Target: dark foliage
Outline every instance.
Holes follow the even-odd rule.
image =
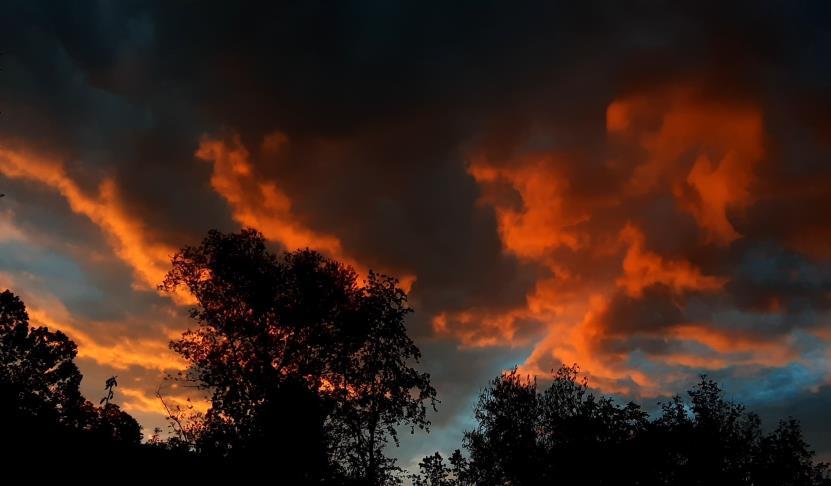
[[[81,431],[104,438],[138,445],[142,437],[139,425],[131,416],[120,410],[117,405],[109,403],[102,407],[96,407],[82,397],[79,387],[82,377],[74,361],[77,351],[76,344],[60,331],[51,331],[44,327],[31,328],[25,306],[17,296],[6,290],[0,294],[0,397],[6,413],[1,416],[31,417],[69,429]]]
[[[520,376],[515,370],[497,378],[482,393],[475,410],[478,427],[466,433],[464,441],[467,457],[456,451],[447,466],[439,454],[425,458],[413,484],[446,486],[461,485],[645,485],[815,486],[830,485],[828,466],[816,462],[795,420],[784,421],[771,433],[764,433],[758,416],[723,398],[722,391],[716,383],[704,377],[689,393],[688,403],[677,397],[662,405],[661,414],[652,420],[634,403],[619,405],[609,398],[595,395],[589,391],[586,380],[578,381],[578,368],[563,367],[556,372],[549,387],[540,392],[535,381]]]
[[[45,460],[42,465],[83,464],[78,462],[79,457],[113,458],[115,453],[138,447],[142,437],[139,423],[112,402],[98,408],[82,397],[79,388],[82,377],[74,361],[77,351],[76,345],[65,334],[42,327],[31,328],[25,306],[17,296],[7,290],[0,294],[0,429],[9,440],[3,441],[0,457],[4,464],[21,464]],[[39,474],[56,473],[53,469],[43,468]]]
[[[73,360],[77,353],[77,347],[66,335],[59,331],[53,332],[44,327],[30,328],[28,315],[24,305],[18,297],[7,290],[0,294],[0,386],[21,413],[46,417],[63,424],[77,426],[83,423],[85,402],[79,390],[81,375]]]

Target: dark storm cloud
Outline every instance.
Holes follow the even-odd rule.
[[[750,10],[735,6],[717,9],[715,4],[675,7],[644,2],[626,8],[610,3],[601,8],[569,4],[508,8],[503,4],[459,3],[447,6],[367,2],[356,5],[224,3],[94,3],[13,6],[17,27],[6,33],[12,59],[21,60],[40,85],[21,81],[12,86],[28,108],[37,98],[43,123],[59,133],[71,126],[96,135],[104,163],[114,168],[130,205],[153,220],[158,231],[175,234],[177,242],[194,237],[223,213],[222,203],[193,182],[206,180],[208,168],[192,162],[199,134],[225,128],[240,132],[245,145],[256,146],[266,134],[279,129],[298,147],[288,164],[263,162],[264,174],[276,177],[313,227],[332,229],[361,256],[417,271],[423,292],[437,293],[446,285],[450,293],[436,296],[437,307],[476,305],[470,298],[507,289],[477,303],[514,304],[522,300],[529,286],[517,263],[501,255],[491,219],[474,205],[478,190],[465,171],[460,148],[486,130],[498,133],[497,143],[524,138],[535,124],[571,126],[550,144],[584,149],[604,133],[597,130],[608,99],[627,84],[688,74],[713,64],[736,67],[725,78],[755,76],[775,63],[788,62],[789,29],[781,20],[782,13],[811,21],[807,13],[786,11],[775,5]],[[315,140],[347,146],[335,160],[316,160]],[[80,152],[91,146],[79,133],[44,138]],[[636,71],[638,63],[654,56],[671,56],[664,61]],[[811,25],[810,34],[820,36],[821,30]],[[86,165],[96,158],[80,155]],[[749,84],[764,87],[764,78]]]
[[[738,307],[773,312],[781,311],[793,313],[809,310],[828,311],[830,303],[828,298],[831,287],[831,264],[827,261],[817,261],[793,251],[782,248],[770,242],[748,245],[743,245],[743,254],[737,256],[736,270],[728,288]]]
[[[617,293],[606,309],[605,315],[599,319],[607,321],[606,328],[612,334],[628,335],[642,331],[647,332],[683,323],[682,304],[675,299],[670,289],[662,285],[657,285],[646,289],[643,296],[637,299],[630,297],[623,293]]]

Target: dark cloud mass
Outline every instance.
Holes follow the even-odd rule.
[[[198,241],[207,230],[256,226],[278,248],[315,247],[364,271],[370,268],[400,276],[417,311],[410,324],[443,399],[430,441],[404,442],[403,460],[457,443],[470,412],[471,399],[488,378],[513,365],[541,374],[563,362],[579,362],[596,387],[622,396],[651,398],[676,393],[700,372],[712,373],[763,410],[786,410],[804,420],[812,438],[831,436],[818,411],[828,406],[831,350],[831,97],[829,3],[822,2],[552,2],[518,5],[507,2],[66,2],[6,1],[0,23],[0,180],[7,195],[0,210],[0,283],[20,292],[41,322],[66,329],[77,340],[90,394],[113,368],[125,375],[122,402],[150,428],[162,420],[152,395],[163,373],[180,365],[164,343],[185,327],[186,296],[164,297],[154,292],[176,248]],[[831,445],[818,438],[815,444],[826,455]]]

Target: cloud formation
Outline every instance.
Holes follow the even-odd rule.
[[[60,162],[41,157],[24,150],[17,150],[0,147],[0,173],[10,179],[20,179],[38,183],[58,192],[66,201],[72,211],[88,218],[104,232],[110,240],[113,251],[119,258],[132,268],[135,275],[135,285],[140,290],[155,289],[168,270],[170,258],[176,250],[172,247],[152,241],[148,238],[149,229],[146,223],[128,213],[119,197],[119,190],[114,180],[108,178],[101,181],[95,195],[87,195],[72,178],[68,176]],[[190,299],[182,294],[179,298],[186,303]]]
[[[205,137],[201,141],[195,157],[213,163],[213,172],[211,178],[211,187],[226,200],[233,209],[233,217],[241,226],[257,228],[269,239],[280,243],[285,247],[291,249],[310,247],[342,258],[342,250],[340,240],[331,236],[317,234],[296,221],[292,213],[291,202],[286,194],[280,190],[274,181],[262,181],[249,160],[249,153],[242,144],[238,135],[233,135],[229,143]],[[263,139],[261,151],[275,155],[288,141],[285,135],[277,132]]]
[[[649,396],[668,394],[695,371],[735,367],[807,365],[798,336],[823,339],[822,329],[829,325],[823,297],[815,294],[811,304],[805,290],[799,291],[803,302],[814,311],[810,317],[787,312],[778,294],[746,289],[746,277],[731,260],[754,252],[754,247],[770,239],[738,232],[754,202],[772,196],[754,191],[775,181],[759,181],[758,166],[777,162],[764,159],[765,133],[763,115],[746,100],[734,101],[701,89],[669,87],[644,91],[611,101],[606,108],[606,140],[600,157],[550,149],[531,149],[516,144],[519,153],[495,158],[478,152],[470,157],[469,172],[482,187],[480,203],[494,207],[504,250],[548,269],[551,275],[540,278],[521,306],[500,315],[479,316],[477,326],[469,311],[456,313],[455,333],[464,344],[484,346],[513,341],[517,320],[537,322],[549,335],[537,342],[522,368],[539,376],[562,363],[581,362],[597,386],[608,391]],[[433,323],[438,332],[453,335],[454,327],[442,313]],[[824,279],[826,264],[816,260],[809,264],[815,278]],[[790,321],[793,326],[773,333],[764,328],[774,321]],[[748,294],[765,301],[752,309],[740,309]],[[790,279],[801,280],[803,276],[795,273],[772,278],[780,286]],[[592,166],[594,180],[580,178],[584,165]],[[598,179],[614,181],[597,194]],[[503,330],[495,340],[493,328]]]

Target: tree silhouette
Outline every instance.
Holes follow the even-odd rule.
[[[4,463],[21,467],[29,461],[46,460],[59,471],[61,466],[77,465],[81,460],[94,456],[107,460],[120,456],[132,447],[138,447],[142,436],[141,428],[134,418],[112,403],[97,407],[82,397],[79,387],[82,376],[74,361],[77,351],[76,345],[65,334],[42,327],[30,327],[28,314],[22,301],[9,290],[0,293],[0,426],[9,440],[0,442],[0,456]],[[122,462],[129,460],[130,453],[118,458]]]
[[[79,390],[82,375],[73,361],[77,353],[77,346],[66,335],[59,331],[53,332],[44,327],[30,328],[28,314],[22,301],[9,290],[0,293],[0,386],[6,399],[13,403],[18,412],[46,417],[61,423],[74,426],[81,425],[85,402]]]
[[[688,392],[689,403],[676,396],[661,405],[661,414],[652,420],[634,403],[619,405],[611,399],[589,392],[587,380],[579,380],[577,366],[564,366],[555,373],[549,387],[540,393],[534,380],[522,377],[514,370],[494,379],[481,395],[475,410],[478,426],[465,434],[464,444],[468,458],[454,452],[448,467],[438,453],[422,460],[420,474],[414,476],[415,485],[545,485],[556,484],[668,486],[702,486],[714,484],[736,486],[828,486],[831,482],[827,465],[817,462],[804,440],[797,422],[793,420],[782,421],[772,433],[764,434],[759,417],[745,410],[741,405],[725,400],[719,385],[705,377]]]
[[[265,454],[281,462],[281,468],[306,482],[333,479],[379,485],[392,478],[397,470],[393,460],[383,455],[384,445],[397,441],[396,426],[427,427],[426,409],[434,404],[435,394],[428,376],[410,366],[420,358],[420,352],[407,335],[404,320],[411,310],[395,279],[371,273],[361,285],[354,270],[308,249],[277,255],[267,250],[263,236],[253,229],[231,234],[211,231],[199,246],[184,248],[174,256],[172,268],[161,287],[169,292],[184,287],[198,300],[190,315],[200,324],[170,345],[192,365],[183,378],[210,392],[211,404],[195,447],[202,452],[244,461]]]
[[[141,427],[135,419],[130,415],[122,410],[116,405],[112,403],[108,403],[101,407],[93,407],[93,412],[89,415],[93,418],[88,425],[88,430],[101,436],[105,439],[110,439],[117,442],[121,442],[133,444],[138,444],[142,438]]]
[[[787,486],[810,486],[820,484],[827,485],[831,483],[828,477],[828,469],[826,465],[815,463],[813,453],[803,438],[798,422],[793,419],[781,420],[776,429],[770,434],[762,438],[757,456],[754,459],[754,477],[758,480],[755,484],[762,486],[782,485]]]
[[[528,484],[538,473],[538,464],[540,457],[537,448],[536,422],[539,403],[536,382],[527,377],[523,378],[514,370],[493,380],[490,387],[483,391],[475,408],[474,415],[479,425],[476,429],[465,434],[464,443],[470,454],[470,470],[473,482],[482,485],[515,483],[520,484]]]

